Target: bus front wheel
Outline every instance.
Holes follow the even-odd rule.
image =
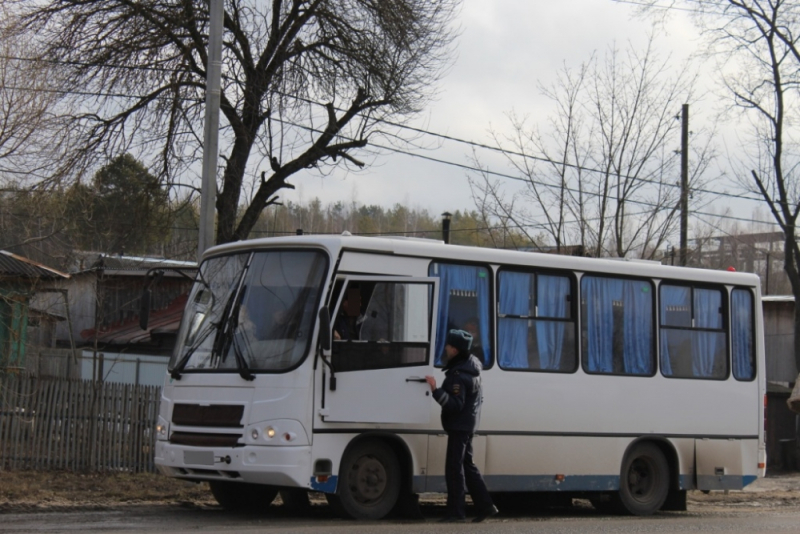
[[[660,509],[666,500],[669,489],[669,469],[666,459],[658,446],[652,443],[641,443],[634,446],[626,456],[621,469],[620,487],[618,497],[623,509],[633,515],[649,515]]]
[[[359,443],[349,449],[344,455],[340,469],[337,492],[333,499],[338,510],[355,519],[379,519],[385,517],[394,507],[398,500],[401,487],[401,471],[397,457],[391,448],[383,442],[370,440]]]
[[[229,481],[221,481],[217,480],[209,482],[210,489],[215,499],[221,506],[227,510],[243,510],[254,511],[268,508],[277,495],[278,489],[271,486]]]

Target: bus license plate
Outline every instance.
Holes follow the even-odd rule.
[[[184,464],[207,465],[214,465],[214,455],[212,451],[184,451]]]

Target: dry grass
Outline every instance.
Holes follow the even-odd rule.
[[[28,507],[40,508],[47,507],[104,506],[133,503],[182,503],[211,504],[215,502],[206,484],[197,484],[178,480],[155,474],[103,473],[90,473],[86,474],[51,471],[44,472],[32,471],[0,471],[0,511]]]

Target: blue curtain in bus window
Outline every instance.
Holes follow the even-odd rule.
[[[435,361],[438,366],[444,362],[443,354],[447,330],[452,327],[463,328],[462,324],[451,324],[450,296],[453,291],[463,291],[474,292],[477,297],[477,314],[480,337],[483,342],[484,366],[488,366],[491,361],[491,345],[489,337],[489,309],[488,305],[489,283],[488,269],[481,267],[447,264],[441,263],[433,263],[429,270],[431,276],[436,276],[440,278],[439,291],[439,313],[437,321],[435,356]]]
[[[613,301],[622,299],[623,280],[584,276],[581,281],[582,296],[586,312],[586,323],[585,327],[587,352],[586,357],[586,367],[589,372],[600,373],[613,373],[613,336],[614,324]]]
[[[537,304],[538,310],[537,317],[545,318],[569,318],[568,296],[570,291],[570,282],[568,278],[559,276],[539,275],[537,282]],[[536,321],[537,339],[540,362],[540,368],[546,370],[556,370],[560,367],[562,355],[565,323],[556,321]]]
[[[745,290],[733,290],[731,301],[731,328],[733,367],[734,377],[739,380],[750,380],[754,377],[753,352],[753,334],[752,329],[753,321],[752,296],[750,292]]]
[[[625,374],[651,375],[653,370],[652,345],[652,301],[651,284],[640,281],[624,281],[624,313],[623,364]]]
[[[711,377],[719,373],[715,371],[715,358],[717,351],[717,345],[720,340],[720,336],[718,332],[697,331],[693,339],[693,376],[698,377]],[[721,292],[717,290],[709,290],[695,288],[694,293],[695,327],[699,329],[722,329],[721,303]]]
[[[665,326],[676,326],[691,327],[691,287],[661,285],[660,291],[660,306],[661,324]],[[661,361],[662,373],[667,376],[673,376],[671,358],[680,358],[679,354],[670,354],[669,343],[673,337],[683,335],[679,331],[661,329]]]
[[[527,342],[528,336],[528,320],[516,318],[498,318],[498,362],[501,367],[506,368],[524,369],[529,367]],[[499,313],[504,315],[525,316],[533,315],[530,310],[531,274],[501,271],[499,275]]]

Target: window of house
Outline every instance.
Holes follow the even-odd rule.
[[[575,327],[572,308],[572,285],[569,277],[560,275],[502,270],[498,276],[498,365],[505,369],[572,372],[576,369],[577,363],[575,340]]]
[[[755,359],[754,336],[753,297],[751,291],[742,289],[734,289],[731,293],[731,344],[733,375],[738,380],[748,381],[755,378]]]
[[[660,286],[660,325],[661,368],[663,374],[670,377],[724,379],[728,374],[726,338],[723,316],[723,293],[721,289],[665,284]]]
[[[447,331],[454,329],[468,330],[473,336],[472,353],[481,360],[485,368],[490,366],[492,361],[492,352],[489,305],[490,301],[490,283],[489,270],[482,266],[453,264],[434,262],[429,266],[429,276],[439,277],[439,313],[437,321],[435,360],[437,366],[442,366],[445,360],[443,355]]]
[[[655,372],[653,306],[652,284],[648,281],[585,275],[581,278],[582,348],[582,360],[585,371],[591,373],[651,376]]]

